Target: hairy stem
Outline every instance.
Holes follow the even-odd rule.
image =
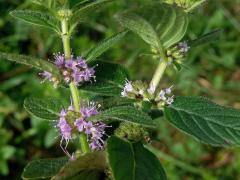
[[[71,57],[70,37],[68,26],[68,23],[66,19],[63,19],[61,23],[62,27],[62,39],[64,51],[65,57],[66,59],[70,59]],[[69,85],[72,97],[72,99],[75,111],[80,111],[80,100],[78,90],[76,86],[72,81]],[[90,152],[89,144],[88,144],[86,135],[82,133],[80,135],[80,141],[82,153],[86,153]]]

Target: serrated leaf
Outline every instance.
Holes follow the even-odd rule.
[[[10,15],[26,22],[36,25],[41,26],[52,29],[53,30],[57,32],[61,32],[59,28],[60,26],[59,21],[53,16],[49,15],[49,14],[38,11],[26,10],[15,10],[10,12]]]
[[[76,23],[82,22],[86,21],[88,16],[89,16],[89,14],[95,11],[105,5],[106,5],[106,3],[113,1],[111,0],[96,0],[96,1],[88,3],[86,5],[79,7],[81,8],[76,9],[74,13],[71,18],[71,22],[75,24]]]
[[[109,163],[115,180],[167,180],[166,175],[161,165],[159,160],[148,150],[144,148],[142,144],[140,143],[131,144],[130,142],[126,141],[114,136],[113,136],[108,139],[107,144],[107,148]]]
[[[31,114],[42,119],[51,120],[56,120],[59,118],[59,114],[63,106],[60,100],[53,98],[35,98],[31,97],[24,100],[24,108]]]
[[[32,57],[23,55],[13,54],[0,52],[0,59],[5,59],[7,60],[16,62],[22,64],[32,67],[34,67],[42,71],[47,71],[57,76],[59,76],[59,72],[57,68],[51,63],[42,59]]]
[[[128,106],[118,106],[120,107],[115,107],[102,111],[97,115],[96,116],[92,116],[89,120],[94,121],[126,121],[139,124],[146,126],[154,127],[154,124],[151,118],[147,114],[142,111],[135,108],[136,107]]]
[[[128,74],[126,69],[122,66],[117,64],[110,63],[98,61],[94,63],[98,65],[95,68],[96,73],[95,74],[96,78],[96,82],[92,83],[87,83],[80,87],[80,89],[86,91],[91,92],[98,95],[105,96],[120,96],[122,89],[126,79],[128,78]]]
[[[190,47],[194,47],[208,43],[213,42],[211,41],[216,41],[220,36],[222,34],[223,30],[219,29],[218,29],[203,35],[204,36],[200,36],[199,38],[189,41],[188,43]]]
[[[212,102],[205,98],[199,97],[177,97],[172,105],[165,108],[164,113],[166,118],[175,126],[188,134],[193,136],[199,140],[205,143],[213,145],[240,145],[240,111],[235,109],[223,107]]]
[[[57,174],[62,167],[68,162],[68,159],[65,157],[61,158],[49,159],[46,159],[36,160],[29,163],[28,164],[25,168],[23,173],[22,176],[23,179],[40,179],[49,178]]]
[[[97,152],[89,153],[79,157],[78,159],[73,161],[69,161],[58,173],[57,175],[52,178],[52,180],[67,179],[75,177],[80,173],[81,173],[86,170],[91,170],[98,171],[98,174],[103,172],[107,166],[104,152],[98,151],[100,152]]]
[[[87,61],[90,62],[95,60],[106,51],[117,43],[126,35],[127,31],[123,31],[114,35],[109,38],[106,39],[99,43],[93,48],[89,50],[85,56]]]
[[[158,47],[159,42],[163,47],[168,48],[182,39],[186,32],[188,24],[188,17],[186,13],[180,8],[162,3],[153,3],[153,5],[145,6],[142,8],[120,14],[117,16],[117,20],[126,28],[131,30],[137,34],[146,42],[154,47]]]

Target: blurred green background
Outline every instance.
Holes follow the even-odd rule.
[[[220,38],[214,42],[192,49],[184,62],[185,68],[180,72],[169,70],[161,85],[165,87],[174,84],[175,95],[204,95],[223,105],[231,106],[240,109],[240,0],[209,0],[206,4],[190,15],[190,25],[185,40],[192,39],[219,28],[224,30]],[[37,72],[27,67],[5,61],[0,60],[0,179],[20,179],[21,172],[29,160],[38,158],[55,157],[63,155],[59,147],[56,130],[47,122],[29,116],[22,106],[24,98],[31,96],[43,97],[48,96],[66,96],[66,92],[53,89],[51,85],[47,83],[42,84]],[[184,135],[166,122],[162,121],[159,127],[158,140],[153,142],[154,146],[161,150],[158,154],[164,165],[170,180],[214,179],[225,180],[240,180],[240,148],[229,148],[211,147],[200,143],[188,136]],[[61,51],[61,42],[59,37],[45,29],[33,27],[9,16],[9,11],[16,9],[39,9],[39,7],[32,4],[30,0],[0,0],[0,51],[25,54],[50,59],[53,53]],[[132,79],[143,79],[149,81],[156,66],[157,62],[149,57],[141,55],[149,48],[144,42],[130,32],[127,37],[120,43],[102,56],[101,59],[122,64],[130,70]],[[127,0],[112,4],[97,14],[92,16],[90,22],[79,26],[75,35],[72,39],[72,46],[75,54],[79,55],[100,40],[122,29],[114,20],[112,15],[128,7],[129,0]],[[148,0],[138,0],[138,3],[145,2]]]

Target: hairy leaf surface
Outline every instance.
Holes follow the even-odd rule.
[[[178,128],[189,134],[193,136],[199,140],[205,143],[213,145],[240,145],[240,111],[235,109],[223,107],[212,102],[205,98],[199,97],[177,97],[172,105],[165,108],[164,112],[167,119]]]
[[[63,166],[68,162],[68,159],[65,157],[61,158],[49,159],[42,159],[33,161],[29,163],[28,164],[25,168],[23,173],[22,176],[23,179],[40,179],[49,178],[57,174],[62,167]]]
[[[24,21],[32,24],[49,28],[57,32],[60,32],[60,28],[59,30],[60,25],[58,20],[53,16],[49,15],[49,14],[38,11],[26,10],[15,10],[9,13],[12,15],[12,16]]]
[[[31,114],[37,117],[48,120],[56,120],[59,118],[59,114],[63,106],[60,100],[53,98],[35,98],[31,97],[24,100],[24,108]]]

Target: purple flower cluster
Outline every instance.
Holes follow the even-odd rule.
[[[81,84],[82,82],[86,82],[91,80],[91,78],[95,78],[94,74],[95,72],[93,68],[88,67],[88,66],[85,60],[81,57],[77,57],[76,60],[72,55],[70,59],[66,59],[63,54],[57,53],[59,54],[55,54],[54,60],[55,58],[54,64],[57,66],[61,73],[65,82],[67,83],[74,82],[77,86]],[[44,71],[46,72],[41,73],[42,76],[46,79],[50,81],[53,81],[53,77],[51,73]]]
[[[60,113],[60,118],[58,122],[57,126],[59,129],[62,138],[61,143],[60,145],[64,152],[71,157],[67,151],[66,148],[69,141],[73,136],[73,134],[78,132],[86,134],[88,139],[89,145],[92,150],[100,150],[104,148],[104,144],[103,137],[105,134],[105,128],[110,126],[108,126],[101,122],[94,123],[89,121],[87,121],[87,118],[98,114],[98,111],[96,105],[92,103],[91,102],[88,106],[84,106],[80,108],[80,113],[76,113],[75,110],[72,105],[70,106],[69,107],[67,111],[63,109]],[[66,144],[65,148],[62,147],[62,141],[64,140]],[[77,116],[70,116],[71,112],[77,114]]]

